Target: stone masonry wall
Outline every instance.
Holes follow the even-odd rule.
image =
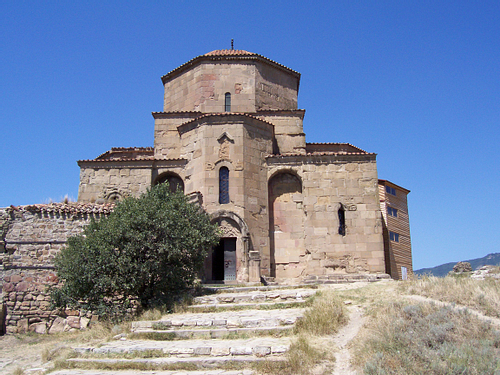
[[[121,199],[130,196],[138,196],[146,191],[152,185],[152,168],[151,163],[139,161],[127,164],[118,162],[114,165],[95,162],[86,162],[81,163],[80,181],[78,197],[78,201],[83,202],[91,202],[102,203],[109,200],[114,197]]]
[[[299,177],[302,182],[302,194],[291,194],[291,201],[304,212],[303,231],[304,239],[298,238],[298,234],[291,231],[286,232],[279,228],[279,234],[274,239],[286,243],[293,240],[296,244],[295,252],[298,258],[279,261],[280,252],[276,252],[276,277],[283,280],[297,278],[308,280],[312,277],[317,278],[324,278],[330,275],[345,274],[385,273],[382,221],[378,199],[378,184],[375,155],[345,156],[330,156],[326,155],[307,158],[290,157],[286,158],[268,158],[270,176],[282,173],[292,173]],[[339,210],[342,206],[345,214],[345,234],[339,234]],[[280,249],[280,242],[275,242],[275,249]],[[287,220],[292,220],[294,216],[289,214]],[[280,217],[274,217],[275,221],[279,221]]]
[[[231,96],[231,112],[255,112],[255,65],[245,61],[234,62],[225,61],[215,63],[205,62],[166,82],[165,81],[164,111],[200,111],[206,113],[217,113],[224,112],[225,93],[229,92]]]
[[[47,287],[58,284],[53,262],[55,256],[65,244],[68,237],[79,234],[92,217],[97,218],[108,213],[111,205],[86,205],[87,212],[76,211],[74,205],[83,206],[85,205],[68,203],[17,207],[0,209],[0,252],[3,306],[5,311],[4,320],[6,334],[30,332],[51,333],[86,328],[92,318],[90,312],[82,311],[52,309]]]

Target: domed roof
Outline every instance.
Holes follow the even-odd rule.
[[[163,83],[197,64],[201,61],[207,61],[214,60],[218,61],[223,60],[258,60],[284,71],[300,79],[300,73],[297,72],[287,67],[259,54],[243,50],[223,49],[221,50],[215,50],[199,56],[192,59],[178,67],[161,77]]]
[[[239,55],[237,56],[244,55],[257,55],[257,54],[243,50],[225,49],[221,50],[214,50],[203,55],[206,56],[232,56]]]

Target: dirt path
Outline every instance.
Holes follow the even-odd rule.
[[[336,354],[335,370],[331,375],[353,375],[357,373],[351,368],[350,361],[351,356],[349,349],[349,342],[356,337],[364,323],[365,319],[362,308],[358,306],[351,306],[348,308],[349,312],[349,323],[341,329],[335,337],[334,342],[340,350]]]
[[[34,369],[28,373],[31,375],[43,374],[45,370],[42,365],[41,355],[44,345],[36,343],[36,338],[29,340],[32,338],[27,336],[23,341],[12,335],[0,336],[0,374],[12,374],[17,368]]]

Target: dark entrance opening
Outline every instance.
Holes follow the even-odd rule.
[[[217,281],[227,281],[236,280],[236,238],[222,238],[219,243],[214,249],[212,255],[212,280]]]

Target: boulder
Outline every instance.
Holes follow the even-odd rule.
[[[453,268],[453,272],[458,273],[468,272],[472,272],[472,268],[470,263],[468,262],[458,262]]]

